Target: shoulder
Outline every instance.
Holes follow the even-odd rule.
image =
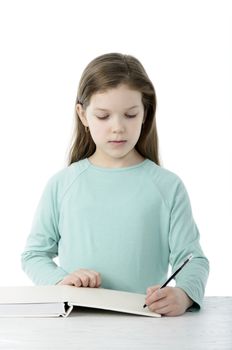
[[[72,164],[65,168],[59,171],[53,175],[50,179],[51,182],[57,182],[68,183],[73,180],[74,180],[78,177],[89,168],[89,163],[85,160],[87,159],[84,159],[77,162],[72,163]]]
[[[89,163],[85,159],[77,162],[73,163],[69,166],[61,170],[56,173],[48,180],[45,191],[47,190],[48,191],[61,198],[66,192],[78,179],[81,176],[86,172],[89,167]]]
[[[175,173],[149,160],[148,159],[144,167],[145,173],[145,177],[147,177],[147,181],[149,181],[152,185],[160,194],[160,195],[170,208],[175,200],[176,196],[180,194],[187,194],[184,183],[180,177]]]
[[[161,187],[172,186],[178,186],[182,181],[178,175],[171,171],[165,168],[158,165],[152,161],[151,160],[147,160],[144,168],[146,171],[147,176],[156,184]]]

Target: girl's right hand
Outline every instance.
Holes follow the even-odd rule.
[[[70,285],[78,287],[83,287],[98,288],[101,284],[101,277],[99,273],[95,271],[91,270],[84,269],[80,269],[68,275],[62,280],[56,285]]]

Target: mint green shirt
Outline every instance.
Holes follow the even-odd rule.
[[[100,272],[102,280],[102,287],[145,294],[147,287],[166,282],[169,263],[175,271],[191,252],[194,257],[182,270],[176,277],[176,285],[184,290],[197,304],[201,306],[209,268],[208,260],[204,255],[199,243],[199,233],[193,218],[189,199],[183,183],[178,176],[147,159],[137,165],[124,168],[111,169],[97,167],[91,164],[87,158],[69,166],[51,178],[46,187],[39,203],[32,227],[22,258],[23,269],[35,284],[55,284],[68,274],[80,268],[91,269]],[[58,266],[53,260],[56,256],[60,257]]]

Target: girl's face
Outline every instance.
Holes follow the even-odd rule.
[[[104,92],[97,93],[92,96],[89,104],[85,111],[77,104],[77,110],[83,124],[88,127],[96,147],[96,152],[89,158],[94,164],[105,167],[121,167],[133,165],[139,162],[143,159],[134,148],[139,138],[144,118],[144,109],[142,101],[142,95],[139,91],[133,90],[125,85],[119,85],[118,87],[110,89]]]

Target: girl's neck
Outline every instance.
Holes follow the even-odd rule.
[[[96,152],[91,156],[87,159],[91,162],[90,163],[96,166],[104,168],[120,168],[133,166],[138,164],[144,161],[145,158],[140,155],[136,150],[133,154],[129,155],[126,157],[121,158],[117,158],[103,157]]]

